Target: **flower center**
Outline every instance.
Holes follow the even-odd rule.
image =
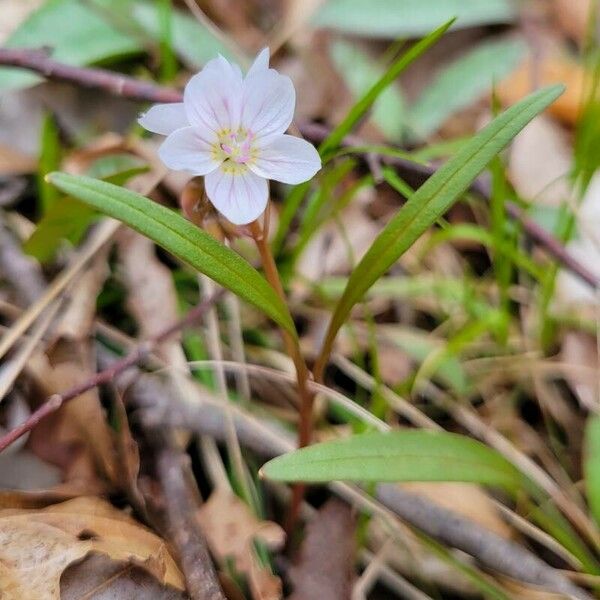
[[[236,132],[225,131],[219,137],[219,146],[222,157],[226,163],[245,164],[249,162],[253,156],[253,147],[254,135],[250,132],[241,129]]]

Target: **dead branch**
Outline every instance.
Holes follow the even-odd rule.
[[[181,102],[181,93],[175,89],[159,86],[103,69],[74,67],[54,60],[50,57],[47,49],[0,48],[0,65],[23,68],[37,73],[48,79],[72,83],[82,87],[103,90],[113,95],[134,100],[162,103]]]
[[[176,550],[190,596],[194,600],[225,600],[206,542],[195,514],[202,501],[192,472],[189,456],[176,445],[172,429],[161,424],[151,425],[136,417],[138,406],[161,402],[167,390],[155,376],[141,375],[137,371],[128,373],[122,373],[114,382],[123,395],[128,407],[133,410],[132,425],[141,432],[139,442],[143,445],[145,460],[149,462],[153,477],[157,480],[162,491],[158,500],[154,493],[147,494],[147,504],[152,513],[158,513],[156,520],[159,529],[165,529],[165,534]],[[106,353],[101,351],[101,362],[107,360]]]

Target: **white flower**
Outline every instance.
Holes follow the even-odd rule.
[[[231,222],[238,225],[250,223],[264,212],[268,199],[268,178],[289,184],[296,184],[309,180],[321,167],[320,158],[314,146],[302,139],[285,134],[292,121],[295,105],[295,91],[292,81],[269,67],[269,51],[266,47],[258,55],[245,77],[238,66],[230,63],[221,56],[209,62],[199,73],[192,77],[186,86],[182,103],[155,105],[139,119],[139,123],[149,131],[168,136],[159,149],[160,158],[170,169],[188,171],[195,175],[205,176],[205,190],[213,205]]]

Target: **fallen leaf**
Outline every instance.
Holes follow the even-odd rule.
[[[59,321],[54,329],[54,339],[65,338],[71,340],[84,340],[90,337],[96,313],[96,300],[110,272],[108,264],[108,256],[111,246],[106,246],[96,256],[88,268],[83,271],[70,291],[68,301]]]
[[[598,379],[597,375],[598,363],[597,341],[596,337],[584,332],[570,331],[563,336],[560,356],[562,361],[569,365],[588,368],[587,374],[579,370],[571,375],[567,371],[566,379],[582,406],[593,412],[597,407],[598,389]]]
[[[154,600],[183,600],[188,597],[183,593],[171,587],[163,585],[144,570],[129,563],[113,560],[103,555],[91,554],[80,562],[67,567],[60,580],[60,600],[104,600],[150,598]]]
[[[161,332],[167,326],[179,318],[178,304],[176,292],[171,272],[156,256],[154,243],[147,238],[130,230],[123,230],[118,239],[119,256],[122,274],[128,292],[127,305],[138,324],[141,338],[147,339]],[[181,333],[172,336],[162,344],[158,352],[165,361],[177,365],[185,364],[186,360],[180,345]]]
[[[497,89],[498,94],[504,105],[512,105],[526,96],[537,86],[541,87],[562,82],[566,87],[565,92],[547,109],[547,113],[570,125],[574,125],[578,120],[584,96],[586,74],[584,68],[577,62],[559,55],[554,55],[546,57],[534,66],[528,59],[518,69],[507,78],[501,82]]]
[[[293,584],[294,590],[289,600],[339,600],[350,599],[354,575],[355,541],[355,520],[350,507],[338,500],[332,499],[324,505],[306,527],[306,535],[301,547],[299,561],[290,571],[290,578]]]
[[[512,538],[512,530],[502,519],[489,496],[482,489],[475,485],[462,483],[416,483],[401,484],[403,488],[411,492],[424,496],[432,502],[442,507],[457,513],[504,538],[508,539]]]
[[[212,552],[222,564],[228,559],[233,559],[237,571],[247,575],[255,600],[275,600],[281,597],[281,581],[259,564],[254,554],[253,541],[257,539],[264,543],[269,549],[276,550],[281,548],[285,541],[285,533],[278,524],[268,521],[260,521],[244,502],[227,489],[216,488],[208,500],[197,512],[198,520]]]
[[[37,161],[32,157],[16,149],[0,143],[0,175],[22,175],[30,173],[36,169]]]
[[[574,39],[578,44],[583,45],[586,38],[593,0],[553,0],[552,4],[555,17],[559,25],[567,35]]]
[[[60,600],[60,578],[66,567],[93,551],[104,554],[115,560],[127,561],[145,569],[161,582],[166,583],[180,590],[184,589],[183,577],[162,540],[130,517],[99,498],[79,498],[40,510],[5,509],[0,512],[0,596],[5,600]]]
[[[88,484],[88,494],[105,492],[107,482],[120,483],[115,464],[116,457],[111,432],[104,409],[101,405],[98,390],[94,388],[78,396],[76,400],[65,405],[56,413],[44,420],[31,432],[28,446],[39,456],[63,469],[63,480]],[[95,373],[95,363],[89,342],[60,339],[50,350],[47,357],[37,357],[29,362],[28,369],[38,382],[45,398],[68,389],[85,381]]]
[[[572,167],[573,153],[568,135],[555,121],[545,115],[540,115],[530,122],[511,144],[508,168],[509,179],[521,197],[543,205],[557,207],[567,200],[571,192],[568,177]]]

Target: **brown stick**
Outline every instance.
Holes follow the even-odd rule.
[[[68,82],[83,87],[100,89],[117,96],[134,100],[162,103],[181,102],[182,94],[178,90],[149,83],[104,69],[75,67],[53,60],[46,49],[0,48],[0,65],[19,67],[35,72],[49,79]]]
[[[157,494],[154,485],[141,485],[140,489],[145,497],[147,512],[152,524],[164,533],[176,552],[179,564],[185,576],[187,590],[192,600],[225,600],[205,538],[195,514],[202,502],[193,474],[189,456],[176,444],[173,429],[160,423],[153,424],[142,418],[144,406],[163,402],[168,396],[170,391],[158,377],[132,370],[115,378],[114,384],[124,398],[129,411],[129,418],[144,455],[144,474],[139,481],[144,481],[147,474],[159,483],[161,493]],[[98,363],[110,366],[113,361],[106,356],[106,352],[100,351]]]
[[[191,487],[193,480],[189,457],[178,450],[168,438],[168,434],[163,429],[156,429],[150,435],[156,438],[156,473],[164,493],[165,516],[168,536],[176,549],[186,581],[188,591],[192,600],[225,600],[205,541],[200,531],[195,515],[198,505],[194,500]]]
[[[100,89],[112,94],[133,100],[159,103],[182,102],[183,96],[179,90],[150,83],[102,69],[74,67],[61,63],[50,58],[44,49],[39,50],[6,48],[0,48],[0,65],[19,67],[36,72],[49,79],[69,82],[79,86]],[[541,246],[556,260],[592,287],[598,287],[600,280],[566,250],[563,244],[536,223],[525,216],[519,207],[512,203],[507,202],[507,211],[512,218],[520,220],[527,235]],[[423,182],[435,172],[435,168],[423,165],[419,165],[397,157],[383,157],[379,160],[397,167],[410,175],[414,183]],[[314,141],[322,141],[330,132],[329,127],[316,123],[307,122],[299,124],[299,131],[306,137]],[[489,186],[479,179],[472,185],[472,190],[489,200]],[[365,145],[364,141],[355,136],[346,136],[342,145]]]
[[[202,317],[212,305],[222,297],[224,292],[221,290],[189,311],[184,318],[170,326],[154,337],[142,343],[129,354],[116,362],[108,368],[79,384],[60,394],[54,394],[32,413],[22,424],[11,430],[0,438],[0,453],[27,432],[31,430],[43,419],[59,409],[62,405],[94,387],[110,382],[118,375],[147,356],[155,348],[170,336]]]

